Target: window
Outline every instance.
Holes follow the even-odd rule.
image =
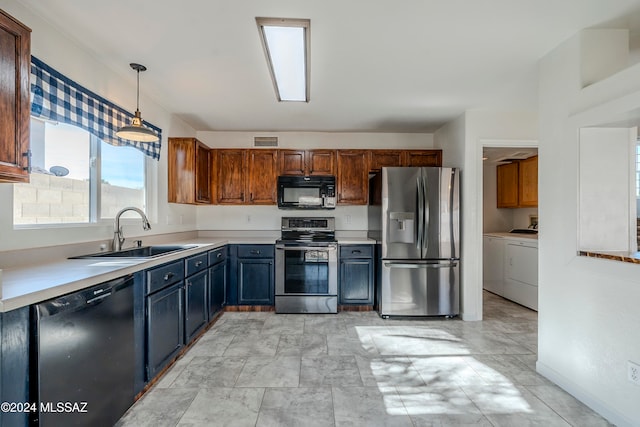
[[[31,99],[31,159],[32,171],[30,184],[14,184],[14,225],[81,223],[96,222],[104,218],[113,218],[124,206],[135,206],[145,210],[145,170],[149,159],[159,159],[161,146],[160,140],[152,142],[129,141],[116,137],[116,131],[130,122],[134,115],[83,87],[32,56],[30,81]],[[145,126],[150,127],[161,137],[161,129],[145,122]]]
[[[114,218],[116,213],[125,206],[136,206],[145,210],[145,155],[135,148],[126,146],[113,146],[102,141],[85,130],[68,124],[47,122],[32,118],[31,124],[32,171],[30,184],[14,184],[14,225],[86,223],[95,222],[101,219]]]

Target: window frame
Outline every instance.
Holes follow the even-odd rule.
[[[102,199],[101,183],[102,181],[102,167],[101,144],[106,143],[95,135],[80,127],[70,123],[63,123],[68,126],[73,126],[86,132],[89,137],[89,163],[90,167],[89,174],[89,209],[87,222],[50,223],[30,224],[15,224],[15,215],[12,215],[13,230],[38,229],[73,228],[81,228],[102,227],[113,222],[114,218],[101,217]],[[157,216],[153,207],[151,195],[156,188],[155,181],[151,180],[152,175],[151,170],[157,170],[156,162],[147,155],[143,155],[144,179],[144,210],[151,223],[155,222]],[[121,222],[125,224],[129,221],[135,220],[122,217]],[[15,192],[12,192],[12,207],[15,206]],[[31,120],[47,121],[38,117],[30,116]],[[22,185],[29,185],[29,183],[19,183]],[[46,139],[44,143],[46,146]]]

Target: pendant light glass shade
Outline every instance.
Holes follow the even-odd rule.
[[[155,131],[143,126],[141,114],[139,110],[139,73],[142,71],[146,71],[146,67],[142,65],[134,63],[129,64],[137,73],[137,101],[135,115],[131,122],[131,124],[123,127],[116,132],[116,136],[120,138],[132,141],[147,142],[153,142],[158,141],[159,138]]]

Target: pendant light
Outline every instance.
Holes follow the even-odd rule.
[[[153,130],[143,126],[142,121],[141,114],[139,110],[139,75],[141,71],[146,71],[146,67],[140,64],[134,63],[130,63],[131,68],[137,72],[137,99],[135,115],[131,122],[131,124],[123,127],[116,132],[116,136],[123,139],[142,142],[153,142],[158,141],[159,137]]]

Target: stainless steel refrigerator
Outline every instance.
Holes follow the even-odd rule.
[[[454,168],[420,167],[385,167],[370,179],[369,236],[379,242],[378,259],[377,308],[381,317],[396,316],[454,316],[459,314],[460,242],[459,170]]]

